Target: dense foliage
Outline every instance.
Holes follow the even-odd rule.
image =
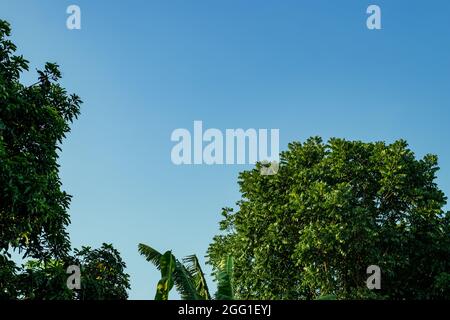
[[[0,252],[5,253],[9,248],[17,249],[34,258],[45,259],[62,257],[70,250],[70,244],[66,230],[69,220],[68,208],[71,197],[61,189],[61,184],[58,174],[58,146],[69,130],[69,124],[79,113],[80,98],[75,95],[69,95],[57,82],[61,75],[56,64],[47,63],[43,71],[38,71],[39,79],[35,85],[25,86],[19,82],[20,73],[28,69],[28,62],[21,56],[12,55],[16,49],[14,44],[6,38],[10,33],[9,24],[0,20],[0,187]]]
[[[24,269],[13,278],[15,282],[16,292],[16,298],[25,299],[48,300],[120,300],[127,299],[128,295],[126,289],[130,289],[129,282],[129,276],[124,273],[125,265],[116,249],[111,244],[103,244],[101,248],[97,249],[92,249],[89,247],[83,247],[79,250],[75,248],[74,255],[66,257],[65,261],[57,260],[44,261],[32,260],[25,263]],[[80,267],[81,273],[81,289],[70,290],[67,286],[67,280],[69,275],[66,268],[70,265],[76,265]]]
[[[242,198],[237,204],[238,209],[224,208],[221,226],[222,234],[216,236],[208,251],[209,262],[217,269],[224,256],[231,255],[235,258],[233,282],[237,298],[266,299],[314,299],[327,295],[339,298],[420,299],[450,298],[450,214],[443,210],[447,198],[436,184],[437,156],[427,155],[418,161],[404,140],[389,144],[331,139],[325,145],[320,138],[311,138],[304,143],[290,143],[288,151],[282,152],[279,173],[271,176],[260,174],[258,168],[240,174],[239,181]],[[370,264],[381,267],[381,290],[370,291],[366,286],[367,268]]]
[[[47,63],[43,70],[38,70],[38,81],[31,85],[25,85],[20,82],[20,77],[23,72],[28,70],[28,61],[21,56],[15,55],[16,47],[8,38],[11,30],[7,22],[0,20],[0,298],[13,299],[123,299],[127,297],[126,289],[129,288],[128,275],[124,273],[125,265],[122,261],[118,252],[110,245],[104,245],[99,249],[83,248],[70,257],[70,241],[66,228],[70,222],[68,210],[71,197],[61,189],[61,182],[59,176],[58,154],[62,141],[70,130],[70,124],[79,115],[81,100],[76,94],[69,94],[59,83],[61,76],[58,66],[53,63]],[[66,284],[67,276],[66,267],[77,262],[82,268],[82,288],[80,292],[69,291]],[[17,266],[11,256],[12,251],[20,253],[28,261],[23,267]]]
[[[82,247],[81,250],[75,250],[74,258],[71,263],[81,267],[81,289],[77,293],[76,298],[82,300],[123,300],[128,298],[127,288],[130,290],[129,275],[125,273],[126,264],[123,261],[118,251],[110,244],[104,244],[98,249],[92,249],[89,247]]]

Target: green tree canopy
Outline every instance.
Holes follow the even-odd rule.
[[[260,175],[259,166],[253,170],[242,172],[238,178],[242,199],[237,202],[237,211],[225,207],[220,227],[223,232],[215,237],[208,251],[209,262],[217,270],[224,256],[234,256],[234,290],[238,298],[275,299],[314,299],[331,294],[340,299],[365,298],[416,299],[450,298],[450,214],[443,210],[447,198],[436,184],[437,156],[429,155],[417,160],[405,141],[368,143],[331,138],[326,144],[318,137],[309,139],[304,143],[290,143],[287,151],[282,152],[280,168],[275,176]],[[366,270],[371,264],[381,267],[381,290],[370,291],[366,286]]]
[[[35,84],[27,86],[20,82],[21,73],[28,70],[28,61],[21,56],[15,55],[16,47],[8,38],[11,30],[7,22],[0,20],[0,289],[0,295],[15,296],[15,289],[11,285],[11,280],[17,270],[14,263],[10,259],[10,250],[16,250],[26,257],[42,260],[60,259],[66,256],[70,249],[70,243],[66,228],[70,221],[68,211],[70,196],[61,189],[61,182],[59,178],[59,167],[57,163],[59,146],[65,136],[70,130],[69,125],[78,114],[81,101],[77,95],[69,95],[58,82],[61,75],[57,64],[47,63],[43,70],[38,70],[38,80]]]
[[[57,163],[59,146],[65,136],[70,130],[69,124],[79,113],[80,100],[78,96],[67,94],[66,90],[57,82],[61,76],[57,64],[47,63],[42,71],[38,70],[38,80],[34,85],[26,86],[20,82],[20,75],[24,70],[28,70],[28,62],[21,56],[13,55],[17,47],[7,38],[11,32],[8,23],[0,20],[0,190],[0,254],[4,254],[11,248],[23,251],[25,256],[41,259],[61,258],[71,249],[66,227],[70,221],[67,210],[70,202],[70,196],[62,190],[59,175],[59,167]]]
[[[77,299],[82,300],[124,300],[128,298],[127,288],[130,290],[129,275],[125,273],[126,264],[122,259],[119,252],[110,244],[104,243],[100,249],[92,249],[89,247],[82,247],[81,250],[75,250],[74,259],[72,263],[81,266],[81,289],[77,294]]]
[[[17,298],[24,299],[47,300],[124,300],[128,298],[127,288],[130,289],[129,279],[129,275],[125,273],[125,264],[122,260],[118,251],[110,244],[103,243],[101,247],[97,249],[93,249],[89,247],[84,247],[74,250],[74,255],[66,257],[65,261],[57,260],[43,261],[31,260],[26,263],[22,272],[17,275],[14,279],[17,290]],[[67,278],[68,280],[67,267],[70,265],[76,265],[80,267],[81,275],[81,289],[70,290],[67,286]]]
[[[28,61],[21,56],[15,55],[16,47],[8,38],[11,31],[8,23],[0,19],[0,299],[126,299],[129,286],[129,277],[124,271],[125,265],[118,252],[110,245],[105,244],[99,249],[93,250],[87,246],[75,251],[74,256],[70,256],[70,241],[66,228],[71,223],[68,211],[71,196],[62,190],[59,175],[58,154],[62,141],[70,130],[70,124],[79,115],[81,100],[77,95],[68,93],[59,83],[61,76],[58,65],[48,62],[42,70],[38,70],[38,81],[30,85],[21,84],[20,77],[23,72],[28,70]],[[78,292],[68,291],[66,267],[71,264],[77,264],[81,267],[82,277],[82,289]],[[20,269],[11,258],[11,251],[22,253],[24,259],[31,259]]]

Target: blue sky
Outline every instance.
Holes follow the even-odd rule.
[[[131,299],[153,299],[159,272],[137,253],[137,243],[144,242],[162,251],[172,249],[178,258],[195,252],[203,262],[208,244],[217,232],[221,207],[232,206],[240,198],[237,182],[237,172],[248,169],[249,165],[197,166],[174,166],[169,155],[174,144],[170,139],[171,132],[179,127],[192,130],[193,120],[202,120],[205,128],[280,128],[280,148],[284,150],[289,142],[320,134],[325,140],[332,136],[369,141],[406,139],[419,158],[427,153],[436,153],[440,158],[439,186],[450,195],[450,130],[448,123],[450,112],[450,1],[346,1],[236,0],[104,1],[98,0],[44,1],[1,0],[0,17],[12,23],[14,41],[18,46],[18,51],[31,61],[32,71],[47,61],[58,62],[63,73],[63,85],[83,98],[82,113],[64,144],[60,162],[64,189],[72,196],[70,233],[73,246],[89,245],[97,248],[103,242],[111,242],[118,248],[127,264],[132,283]],[[382,11],[382,30],[371,31],[366,28],[366,10],[369,4],[378,4]],[[71,4],[79,5],[82,13],[82,30],[66,29],[66,7]],[[33,72],[24,76],[24,81],[33,81]]]

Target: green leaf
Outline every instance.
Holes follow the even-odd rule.
[[[215,296],[217,300],[234,300],[234,295],[232,282],[233,274],[233,258],[229,255],[221,264],[217,276],[218,285],[217,291]]]
[[[172,289],[174,285],[173,274],[175,270],[175,265],[176,263],[175,258],[172,254],[171,251],[167,251],[161,256],[159,265],[160,265],[161,274],[161,278],[157,285],[157,291],[155,296],[155,300],[168,300],[170,290]]]
[[[198,260],[196,255],[191,255],[184,258],[183,261],[186,265],[186,268],[195,285],[197,294],[199,295],[201,299],[207,300],[211,299],[206,281],[204,274],[201,268]]]

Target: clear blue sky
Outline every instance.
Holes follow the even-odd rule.
[[[63,72],[63,83],[69,91],[78,93],[84,101],[81,117],[74,123],[72,132],[64,143],[60,164],[64,189],[72,195],[70,235],[74,246],[89,245],[97,248],[103,242],[111,242],[118,248],[127,264],[132,283],[131,299],[153,299],[159,273],[137,253],[137,243],[144,242],[162,251],[172,249],[178,258],[195,252],[202,261],[209,243],[218,230],[221,207],[233,205],[240,197],[236,181],[237,174],[250,166],[174,166],[170,158],[172,131],[177,128],[192,128],[193,120],[201,120],[207,128],[280,128],[280,148],[285,149],[288,142],[319,134],[326,139],[332,136],[371,141],[405,138],[418,156],[434,152],[440,159],[439,184],[446,194],[450,194],[450,40],[450,1],[366,1],[356,0],[334,1],[216,0],[104,1],[98,0],[44,1],[1,0],[0,17],[12,23],[14,40],[22,54],[32,62],[32,70],[48,61],[58,61]],[[366,27],[366,9],[370,3],[382,8],[382,31],[369,31]],[[66,7],[71,4],[80,5],[82,13],[82,30],[66,30]],[[33,73],[24,77],[24,81],[32,81]]]

